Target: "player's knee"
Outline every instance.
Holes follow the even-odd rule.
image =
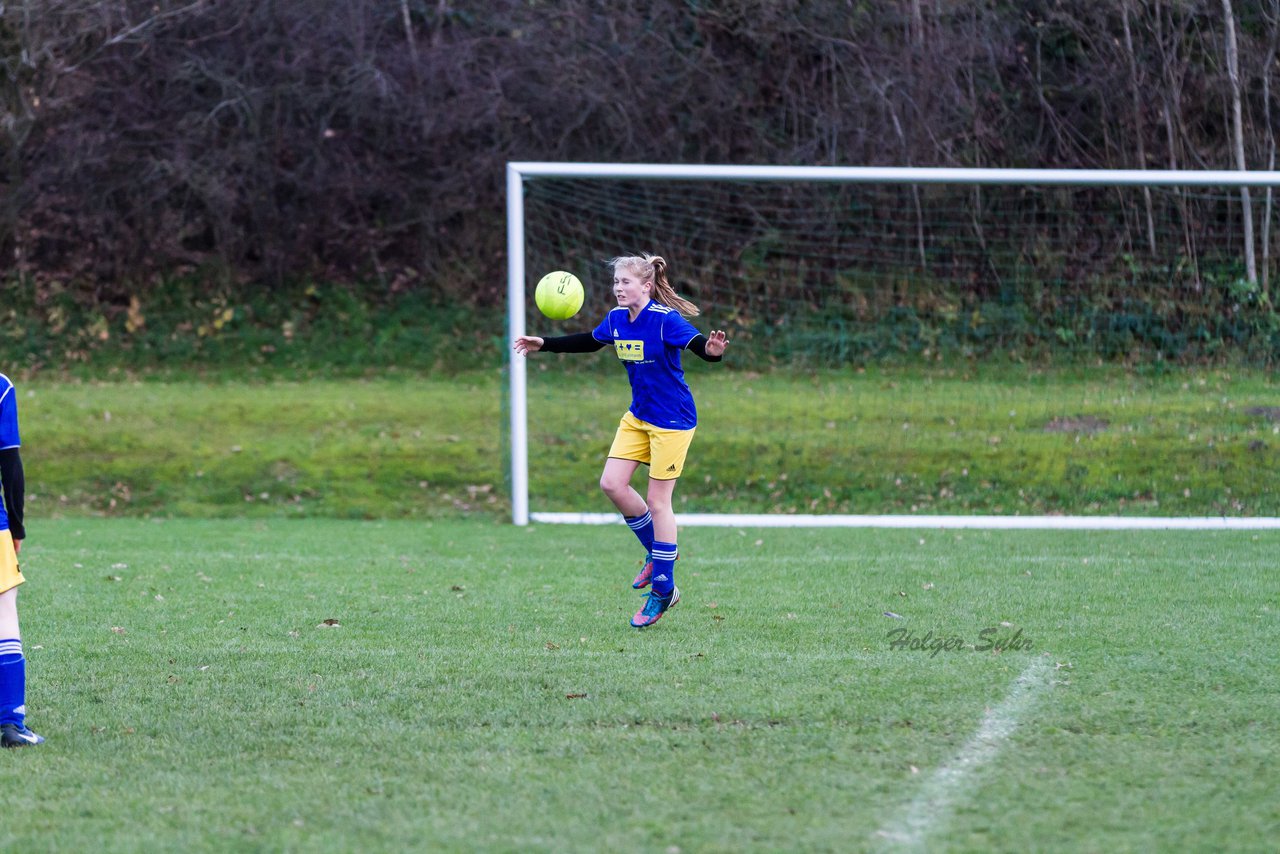
[[[0,637],[16,637],[18,621],[16,600],[18,589],[14,587],[0,594]]]
[[[659,496],[650,494],[646,498],[646,502],[650,508],[650,512],[656,515],[668,513],[671,509],[671,501],[669,496],[663,495]]]
[[[627,483],[618,478],[605,474],[601,476],[599,483],[601,489],[607,496],[612,497],[623,491],[626,487]]]

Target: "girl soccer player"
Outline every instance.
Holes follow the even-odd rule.
[[[611,343],[628,374],[632,390],[632,403],[620,422],[599,483],[647,551],[644,567],[631,584],[636,590],[652,584],[644,605],[631,619],[632,627],[652,626],[681,596],[674,582],[674,563],[678,556],[676,523],[671,500],[696,428],[697,411],[681,367],[681,350],[689,350],[708,362],[720,362],[728,342],[723,330],[703,336],[684,317],[700,313],[696,305],[678,296],[668,281],[666,260],[656,255],[619,257],[612,260],[614,295],[618,303],[593,331],[550,338],[519,336],[513,346],[521,356],[540,351],[563,353],[596,352]],[[648,497],[641,497],[629,482],[641,463],[649,465]]]
[[[15,388],[7,377],[0,373],[0,486],[3,492],[3,505],[0,509],[0,745],[7,748],[41,744],[45,739],[25,727],[25,663],[20,636],[16,601],[18,586],[24,582],[17,559],[25,533],[23,522],[25,478],[19,450],[20,442]]]

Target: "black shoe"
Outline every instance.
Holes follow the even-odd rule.
[[[46,740],[23,725],[15,724],[2,724],[0,728],[0,743],[3,747],[8,748],[37,745],[42,743]]]

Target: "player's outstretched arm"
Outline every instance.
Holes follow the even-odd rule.
[[[544,344],[544,339],[537,336],[518,336],[514,343],[513,348],[518,354],[526,357],[531,353],[537,352],[541,350]]]
[[[598,351],[606,346],[604,342],[596,340],[590,332],[581,332],[564,336],[545,338],[541,338],[533,336],[522,336],[516,339],[514,350],[522,355],[539,351],[551,353],[589,353]]]

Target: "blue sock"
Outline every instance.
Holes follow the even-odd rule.
[[[677,544],[654,541],[651,550],[653,562],[652,583],[652,592],[664,598],[671,595],[674,588],[674,564],[678,553]]]
[[[654,531],[651,513],[646,509],[643,515],[635,517],[624,517],[627,524],[635,534],[647,552],[651,552],[654,544]]]
[[[25,662],[20,639],[0,639],[0,724],[16,724],[22,727],[25,717]]]

